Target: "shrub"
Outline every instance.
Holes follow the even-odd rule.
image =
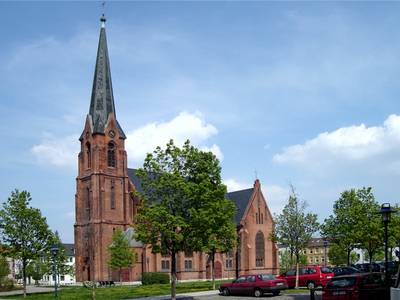
[[[3,279],[1,284],[0,291],[8,291],[13,290],[14,286],[14,282],[13,280],[9,278],[4,278],[6,279]]]
[[[160,284],[164,284],[169,283],[169,275],[166,273],[152,272],[148,272],[150,273],[144,273],[142,276],[142,283],[143,285]]]

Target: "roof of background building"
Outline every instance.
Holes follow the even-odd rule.
[[[237,210],[237,212],[235,216],[235,222],[238,224],[243,216],[245,212],[248,203],[252,195],[254,188],[248,188],[250,189],[246,189],[227,193],[225,197],[235,203]],[[132,169],[128,168],[128,175],[130,179],[135,186],[138,192],[143,192],[140,180],[136,175],[137,169]]]
[[[68,243],[64,243],[62,244],[65,249],[66,253],[65,252],[66,256],[75,256],[75,250],[74,252],[75,247],[74,244]]]
[[[130,227],[124,231],[124,237],[128,240],[130,248],[131,247],[143,247],[143,243],[139,241],[138,241],[134,238],[135,234],[135,232],[134,228]]]

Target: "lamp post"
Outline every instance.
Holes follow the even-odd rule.
[[[327,264],[327,250],[328,242],[325,238],[323,242],[324,250],[324,265],[326,268]]]
[[[390,203],[383,203],[381,206],[380,212],[384,226],[384,242],[385,248],[384,246],[385,258],[385,284],[389,286],[389,280],[388,275],[389,275],[387,271],[388,269],[388,224],[390,221],[391,217],[391,213],[395,212],[391,208]]]
[[[235,258],[236,278],[237,280],[239,277],[239,258],[240,240],[240,230],[244,227],[242,226],[244,225],[240,224],[236,226],[237,238],[236,253]]]
[[[53,246],[50,250],[53,256],[53,264],[54,288],[54,294],[56,299],[58,297],[57,284],[57,275],[56,258],[57,254],[59,250],[59,248],[55,246]]]

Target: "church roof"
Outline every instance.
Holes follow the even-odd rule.
[[[135,232],[134,228],[130,227],[124,231],[124,238],[129,242],[129,246],[132,247],[136,247],[138,248],[143,247],[143,243],[135,239]]]
[[[111,73],[107,44],[104,15],[101,19],[102,23],[99,40],[94,76],[89,113],[89,115],[92,125],[93,134],[97,133],[104,134],[104,130],[107,123],[109,114],[115,114],[115,109],[112,85]],[[118,124],[119,133],[122,138],[126,138],[126,137],[120,125]]]
[[[227,193],[225,196],[227,199],[233,201],[237,209],[237,211],[235,217],[235,221],[238,225],[239,224],[245,212],[248,203],[253,193],[254,188],[248,188],[250,189],[246,189]],[[143,191],[142,188],[140,180],[137,176],[136,173],[137,170],[128,168],[128,175],[131,181],[134,185],[136,189],[139,193]]]

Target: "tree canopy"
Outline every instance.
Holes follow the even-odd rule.
[[[152,245],[152,252],[161,252],[165,255],[171,255],[171,296],[175,300],[176,274],[176,254],[180,251],[224,251],[223,242],[229,247],[233,243],[229,243],[235,228],[233,223],[234,207],[224,199],[226,188],[221,181],[221,170],[218,159],[210,152],[204,152],[191,145],[189,141],[185,142],[182,148],[176,147],[171,139],[164,149],[157,147],[153,153],[147,155],[143,166],[137,173],[141,181],[143,191],[140,196],[142,203],[137,215],[136,226],[137,238],[143,242]],[[215,214],[225,213],[224,218],[218,219]],[[206,239],[205,231],[205,225],[210,235]],[[217,238],[217,234],[223,235]]]
[[[119,270],[119,280],[121,283],[121,269],[131,267],[135,262],[135,257],[133,251],[129,246],[129,241],[125,237],[121,229],[116,229],[112,237],[112,241],[108,249],[110,257],[108,264],[113,270]]]
[[[46,218],[42,216],[40,210],[29,206],[31,199],[30,193],[26,191],[22,191],[15,190],[11,194],[7,201],[3,202],[3,206],[0,212],[0,228],[2,235],[2,242],[7,246],[9,255],[22,261],[22,265],[24,290],[24,297],[26,297],[26,268],[29,261],[36,259],[48,251],[51,245],[53,235],[47,224]]]

